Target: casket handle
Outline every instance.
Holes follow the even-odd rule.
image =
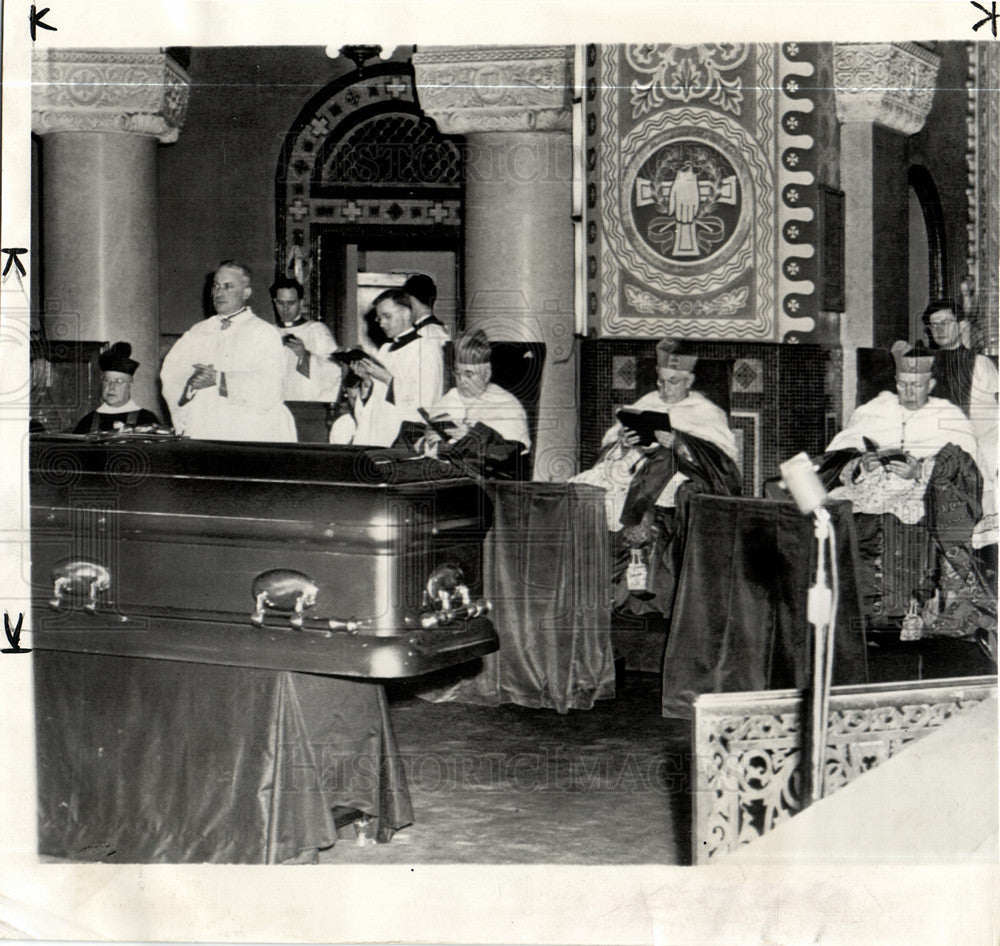
[[[72,605],[65,599],[86,596],[82,608],[90,613],[96,613],[98,595],[111,589],[111,573],[102,563],[76,558],[68,558],[58,561],[52,570],[53,596],[48,602],[51,607],[58,610]]]
[[[253,582],[251,591],[256,607],[250,618],[251,622],[258,626],[263,626],[266,610],[271,609],[291,613],[289,620],[291,626],[302,629],[304,619],[304,611],[315,604],[319,589],[315,582],[307,575],[295,570],[278,568],[266,571],[256,576]]]
[[[425,629],[440,627],[456,621],[463,621],[482,616],[491,610],[491,603],[483,598],[473,600],[460,566],[449,562],[439,566],[430,574],[425,587],[425,608],[420,617],[420,624]]]

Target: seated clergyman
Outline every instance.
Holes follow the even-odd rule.
[[[616,601],[637,612],[655,610],[669,616],[681,556],[688,497],[697,493],[738,496],[741,486],[736,443],[724,411],[692,387],[697,357],[684,351],[680,342],[668,339],[657,344],[657,390],[644,395],[627,409],[643,416],[644,427],[650,415],[666,415],[665,423],[653,426],[649,445],[642,445],[640,432],[620,420],[604,434],[601,456],[593,468],[572,480],[605,488],[608,527],[617,534],[618,555]],[[645,590],[628,564],[641,562],[647,567]]]
[[[978,548],[997,543],[997,518],[998,394],[1000,383],[997,367],[991,358],[977,353],[971,346],[974,330],[960,301],[938,300],[930,303],[923,314],[924,322],[936,347],[932,374],[935,381],[935,396],[947,399],[958,405],[969,419],[978,445],[977,463],[984,477],[983,492],[983,515],[973,535],[973,545]]]
[[[525,410],[514,395],[491,381],[491,345],[485,333],[477,328],[458,338],[454,348],[454,369],[455,385],[433,404],[429,414],[430,421],[419,444],[420,449],[435,456],[455,458],[474,465],[476,469],[490,476],[516,477],[520,468],[519,462],[530,450],[531,442]]]
[[[924,605],[925,631],[958,636],[973,633],[983,620],[996,624],[996,596],[984,586],[972,552],[971,535],[980,516],[983,479],[977,463],[977,444],[969,420],[954,403],[930,395],[936,384],[932,375],[933,353],[920,345],[897,342],[892,349],[896,365],[896,393],[885,391],[855,410],[845,428],[831,442],[819,465],[834,499],[849,499],[856,515],[859,549],[868,566],[862,574],[863,591],[868,598],[878,597],[881,557],[884,547],[880,518],[888,513],[909,526],[927,520],[937,551],[936,574],[928,576],[928,585],[913,590],[917,602]]]
[[[142,407],[132,400],[132,387],[134,375],[140,363],[131,358],[131,344],[120,340],[99,356],[98,363],[101,373],[101,405],[81,419],[73,430],[75,434],[106,432],[120,429],[159,424],[159,418],[153,412]]]

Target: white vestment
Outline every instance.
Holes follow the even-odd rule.
[[[192,438],[238,441],[295,442],[296,434],[294,419],[283,402],[284,372],[285,361],[281,337],[276,328],[246,308],[230,317],[227,329],[221,317],[215,316],[193,325],[174,345],[164,360],[161,372],[162,389],[176,432]],[[213,366],[218,373],[216,386],[197,390],[185,405],[178,404],[196,364]]]
[[[282,338],[292,334],[302,341],[309,355],[309,377],[305,377],[297,368],[298,359],[294,351],[285,345],[285,376],[284,401],[317,401],[331,403],[336,401],[340,391],[341,377],[340,367],[329,360],[329,355],[337,350],[337,344],[328,327],[320,321],[306,321],[301,324],[277,327]]]
[[[924,406],[914,412],[902,406],[896,393],[884,391],[855,410],[846,427],[828,444],[827,451],[850,449],[864,450],[866,437],[880,449],[898,449],[918,459],[926,460],[934,456],[949,442],[962,449],[975,461],[978,456],[977,443],[970,423],[959,407],[944,399],[929,397]],[[854,478],[858,460],[846,465],[841,477],[845,485],[830,491],[831,498],[850,499],[855,512],[874,514],[891,513],[905,523],[913,524],[924,517],[924,493],[932,470],[932,463],[924,463],[919,479],[913,480],[899,477],[880,466],[868,473],[861,470]]]
[[[997,511],[998,469],[998,405],[997,396],[1000,389],[1000,379],[997,368],[989,358],[979,355],[975,360],[970,393],[969,417],[979,450],[977,461],[984,478],[982,507],[984,519],[993,516],[988,535],[981,544],[997,541],[996,520]]]
[[[699,392],[690,390],[684,399],[668,407],[656,390],[644,395],[630,406],[632,410],[665,412],[669,415],[672,429],[692,435],[715,445],[734,461],[738,461],[737,445],[724,411]],[[627,494],[633,478],[646,458],[641,449],[633,448],[623,451],[614,445],[623,426],[618,422],[607,431],[602,440],[602,447],[607,450],[592,468],[573,477],[570,481],[594,485],[605,489],[606,515],[610,531],[621,530],[620,518]],[[668,482],[657,501],[657,505],[673,507],[677,489],[687,478],[679,471]]]
[[[526,449],[530,449],[531,443],[526,414],[519,400],[505,389],[491,382],[479,397],[466,399],[460,394],[457,388],[452,388],[435,403],[430,413],[432,417],[445,413],[458,422],[463,422],[470,426],[481,423],[497,432],[504,440],[520,442]]]
[[[394,442],[404,421],[423,423],[418,407],[429,411],[443,393],[443,361],[441,345],[436,339],[424,338],[411,330],[396,340],[381,347],[376,357],[392,375],[391,386],[375,379],[369,398],[363,400],[359,397],[353,408],[354,430],[350,431],[350,420],[338,419],[330,430],[330,443],[345,443],[349,434],[351,443],[356,445],[389,446]]]

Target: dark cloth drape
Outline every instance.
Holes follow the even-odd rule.
[[[337,839],[330,808],[334,806],[354,808],[378,818],[382,839],[413,821],[408,789],[380,685],[307,674],[181,662],[35,650],[34,654],[40,853],[77,860],[140,862],[281,863],[330,846]]]
[[[741,473],[733,460],[714,444],[687,433],[675,432],[674,446],[670,449],[662,448],[651,454],[635,475],[626,497],[620,519],[623,529],[612,536],[613,554],[612,577],[615,605],[636,614],[658,613],[669,619],[672,613],[675,591],[684,553],[684,540],[688,527],[689,504],[693,496],[703,494],[738,496],[741,491]],[[647,565],[647,581],[643,592],[629,590],[626,575],[632,551],[640,548]],[[674,508],[656,507],[656,501],[675,472],[688,477],[677,490]]]
[[[637,525],[653,507],[656,500],[674,474],[679,472],[688,478],[687,492],[729,496],[739,495],[741,490],[741,474],[734,461],[718,447],[708,441],[688,433],[675,431],[673,448],[661,448],[650,455],[635,475],[627,493],[620,521],[626,527]]]
[[[488,482],[485,487],[494,503],[494,524],[484,544],[484,594],[493,603],[491,617],[500,639],[499,651],[438,679],[420,695],[436,701],[457,701],[488,705],[508,703],[560,711],[591,708],[595,700],[614,697],[615,687],[610,637],[610,564],[603,492],[597,488],[570,484]]]
[[[499,433],[481,422],[477,422],[465,437],[455,442],[441,442],[438,447],[437,457],[452,464],[460,474],[472,477],[502,480],[523,480],[530,477],[530,460],[521,443],[504,439]],[[404,420],[393,446],[414,450],[419,439],[423,437],[427,429],[425,424]]]
[[[972,635],[980,629],[987,631],[995,630],[997,623],[997,590],[995,570],[985,567],[981,557],[975,554],[971,543],[973,529],[982,514],[982,476],[971,457],[950,442],[937,455],[925,498],[927,528],[931,536],[934,567],[922,597],[928,597],[935,587],[942,593],[944,610],[934,623],[931,633],[956,637]]]
[[[889,513],[880,515],[858,514],[854,517],[860,555],[859,576],[865,614],[877,621],[905,613],[914,598],[922,606],[938,592],[943,596],[944,613],[924,632],[952,636],[965,636],[996,625],[997,601],[995,577],[990,569],[984,568],[972,548],[973,529],[982,515],[982,476],[972,457],[953,443],[947,443],[934,455],[934,464],[924,497],[925,518],[916,524],[904,524]],[[826,453],[817,460],[819,475],[828,489],[836,485],[846,463],[862,454],[854,449]]]
[[[812,630],[807,620],[806,595],[816,571],[816,546],[813,519],[802,515],[793,503],[696,495],[692,498],[684,559],[664,661],[663,716],[689,718],[696,694],[804,687],[811,679]],[[857,550],[849,503],[841,502],[829,506],[836,537],[839,586],[833,684],[866,682],[865,642],[857,582]]]

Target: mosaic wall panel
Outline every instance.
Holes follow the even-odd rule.
[[[758,838],[802,808],[802,695],[796,690],[732,694],[702,694],[695,700],[694,805],[693,858],[696,865],[711,862]],[[899,683],[876,686],[832,687],[828,720],[824,795],[829,795],[959,714],[963,714],[996,693],[996,677],[982,677],[923,684]]]
[[[743,446],[744,495],[760,495],[763,481],[778,474],[778,465],[801,450],[815,456],[824,450],[831,427],[839,430],[840,352],[814,345],[693,341],[689,346],[699,357],[694,385],[730,412],[732,428],[742,430]],[[585,470],[595,462],[604,432],[614,423],[614,405],[627,404],[656,387],[655,342],[647,339],[589,339],[581,342],[580,416],[581,420],[581,465]]]
[[[587,261],[589,322],[600,336],[645,337],[668,334],[694,339],[717,338],[780,341],[792,334],[801,342],[816,326],[816,259],[817,151],[814,138],[817,61],[823,57],[816,44],[717,44],[690,46],[664,44],[591,46],[588,51],[587,120]]]

